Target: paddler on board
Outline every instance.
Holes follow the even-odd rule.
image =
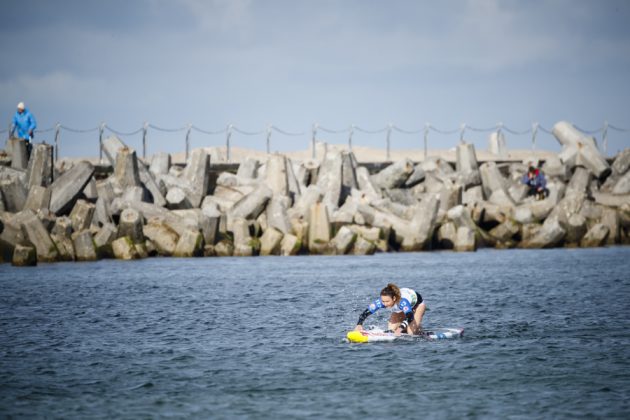
[[[391,283],[381,290],[379,298],[372,302],[364,312],[360,316],[355,331],[363,331],[363,323],[368,316],[383,308],[389,309],[392,313],[388,322],[388,330],[398,335],[403,333],[416,334],[421,330],[421,325],[426,306],[420,294],[412,289],[408,288],[401,288]]]

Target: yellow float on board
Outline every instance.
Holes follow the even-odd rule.
[[[350,342],[363,343],[368,342],[368,337],[360,332],[358,331],[354,331],[354,330],[347,333],[347,338]]]

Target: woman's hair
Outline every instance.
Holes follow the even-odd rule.
[[[388,283],[386,287],[381,290],[380,295],[381,296],[388,296],[392,298],[395,302],[398,302],[401,298],[401,293],[399,287],[392,283]]]

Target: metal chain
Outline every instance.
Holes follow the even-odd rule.
[[[143,131],[144,129],[144,127],[142,127],[135,131],[127,133],[118,131],[113,129],[107,125],[105,125],[104,128],[117,135],[122,136],[131,136],[139,133]]]
[[[261,135],[265,133],[265,131],[251,132],[245,131],[238,128],[234,126],[232,126],[232,129],[237,132],[244,135],[254,136],[257,135]]]
[[[52,127],[50,128],[41,130],[37,129],[33,130],[38,133],[44,133],[51,132],[56,129],[54,128],[56,127]]]
[[[553,135],[553,133],[549,130],[548,130],[541,125],[539,125],[537,126],[539,130],[543,132],[548,134]]]
[[[610,124],[608,124],[608,127],[614,130],[621,132],[629,132],[630,130],[630,129],[621,128],[614,126]]]
[[[166,128],[162,128],[152,125],[153,124],[148,124],[148,128],[149,127],[158,131],[165,132],[180,132],[185,130],[188,129],[188,126],[185,126],[180,128],[170,129]]]
[[[227,128],[222,129],[217,131],[210,131],[202,129],[193,125],[190,127],[194,130],[204,134],[211,135],[215,135],[222,134],[226,133],[227,129]]]
[[[319,129],[330,134],[335,134],[348,133],[351,129],[351,127],[345,129],[339,130],[333,130],[325,128],[321,126],[318,126],[318,130]]]
[[[603,127],[596,130],[585,130],[581,128],[574,124],[575,128],[579,129],[578,130],[583,132],[587,134],[596,134],[602,131],[603,129]]]
[[[460,132],[461,128],[457,128],[453,130],[441,130],[435,127],[430,124],[428,124],[428,128],[431,130],[440,134],[447,135],[454,134]]]
[[[360,127],[356,126],[353,128],[360,132],[362,132],[368,134],[378,134],[383,133],[387,131],[389,127],[387,127],[387,126],[382,129],[374,130],[370,130],[364,129]]]
[[[495,126],[488,128],[477,128],[467,125],[466,125],[465,129],[469,129],[476,132],[489,132],[496,131],[498,128],[499,127],[495,125]],[[505,128],[505,126],[502,126],[502,128]]]
[[[272,125],[270,128],[284,135],[291,136],[299,136],[304,135],[307,133],[305,132],[293,133],[285,131],[277,127]]]
[[[406,130],[402,129],[394,125],[391,127],[396,131],[404,134],[408,134],[410,135],[422,133],[424,130],[424,128],[419,130],[412,130],[414,131]]]
[[[532,133],[532,129],[530,127],[528,130],[522,131],[516,131],[509,128],[505,126],[502,126],[502,129],[509,133],[513,134],[514,135],[523,135]]]
[[[64,130],[67,131],[75,133],[88,133],[98,131],[99,128],[98,127],[87,129],[76,129],[60,125],[59,127]],[[49,130],[51,131],[54,129],[52,128]]]

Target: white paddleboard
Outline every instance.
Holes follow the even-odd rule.
[[[391,341],[403,339],[411,339],[422,338],[435,340],[459,338],[463,336],[464,328],[436,328],[422,330],[419,335],[402,334],[398,336],[391,332],[386,332],[379,329],[373,329],[361,331],[351,331],[347,333],[347,339],[351,342],[361,343],[370,342],[376,342]]]

